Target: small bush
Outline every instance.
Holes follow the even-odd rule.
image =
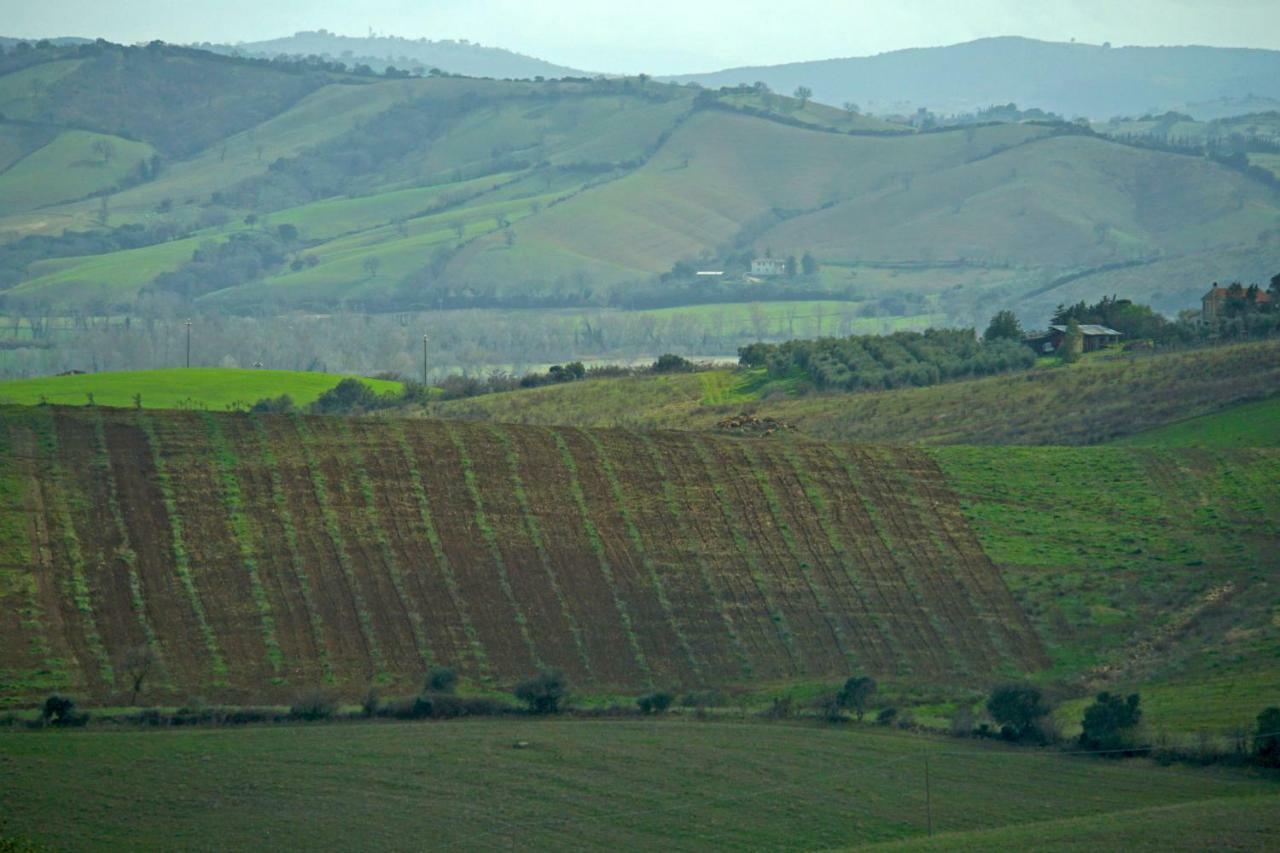
[[[428,692],[437,693],[452,693],[456,688],[458,678],[456,674],[450,667],[437,666],[432,668],[427,674],[425,682],[425,688]]]
[[[794,703],[791,696],[774,697],[770,707],[762,713],[763,717],[770,720],[778,720],[790,718],[793,714],[794,708]]]
[[[1122,751],[1126,754],[1135,747],[1137,728],[1141,720],[1140,696],[1135,693],[1125,698],[1108,692],[1100,692],[1094,703],[1085,709],[1082,721],[1081,745],[1089,749]]]
[[[652,367],[652,371],[659,374],[683,372],[690,372],[694,370],[695,364],[679,355],[668,353],[660,355]]]
[[[987,711],[1000,726],[1002,736],[1012,741],[1042,740],[1042,721],[1050,714],[1052,709],[1045,700],[1039,688],[1031,684],[1013,683],[998,686],[993,689],[986,704]]]
[[[848,678],[836,697],[841,708],[852,709],[860,722],[863,718],[869,702],[876,692],[878,687],[875,679],[868,676],[856,676]]]
[[[377,690],[371,688],[365,694],[361,702],[361,711],[363,716],[367,718],[377,716],[380,708],[380,698]]]
[[[331,718],[338,708],[331,697],[321,691],[317,691],[300,697],[292,704],[289,715],[291,719],[305,721],[317,721]]]
[[[560,703],[567,694],[568,687],[566,679],[561,671],[554,669],[543,671],[518,685],[513,692],[516,698],[527,705],[530,712],[537,714],[549,714],[558,712]]]
[[[887,726],[892,724],[898,715],[897,709],[891,706],[883,708],[877,713],[875,722],[879,725]]]
[[[75,701],[69,697],[54,694],[48,697],[42,707],[39,721],[40,725],[51,725],[63,727],[76,727],[86,725],[90,717],[87,713],[77,714]]]
[[[1269,767],[1280,767],[1280,707],[1273,706],[1263,710],[1257,717],[1254,739],[1254,755],[1259,764]]]
[[[261,413],[287,413],[293,411],[295,407],[293,399],[287,394],[283,394],[274,398],[262,398],[255,402],[250,408],[250,412]]]
[[[665,713],[674,701],[672,694],[665,691],[658,691],[637,697],[636,704],[642,713],[648,715]]]

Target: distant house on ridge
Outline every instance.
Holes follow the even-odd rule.
[[[1271,301],[1270,294],[1256,286],[1246,288],[1239,284],[1234,284],[1228,287],[1221,287],[1215,282],[1208,293],[1202,299],[1201,323],[1214,324],[1224,313],[1224,307],[1230,300],[1237,300],[1243,305],[1254,309]]]
[[[758,276],[775,276],[784,275],[787,270],[787,264],[785,259],[775,258],[757,258],[752,260],[751,265],[751,274]]]

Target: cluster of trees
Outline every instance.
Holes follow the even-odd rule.
[[[924,332],[900,332],[885,336],[857,336],[790,341],[780,344],[758,343],[739,348],[739,363],[748,367],[765,366],[772,377],[785,378],[803,374],[816,388],[826,390],[866,390],[928,385],[954,378],[979,376],[1030,367],[1035,363],[1035,354],[1016,341],[998,339],[980,342],[971,330],[930,329]]]

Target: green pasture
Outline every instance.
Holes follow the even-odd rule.
[[[76,70],[84,60],[67,59],[37,64],[0,76],[0,113],[10,119],[31,120],[37,117],[38,101],[49,87]]]
[[[1122,762],[916,735],[865,726],[830,727],[742,722],[495,719],[440,723],[287,725],[228,729],[0,733],[0,757],[7,777],[0,796],[7,832],[59,847],[224,849],[280,845],[311,849],[428,847],[471,849],[510,847],[598,849],[826,849],[927,837],[930,822],[939,842],[948,833],[1001,829],[1032,833],[1041,822],[1071,820],[1106,833],[1134,810],[1188,807],[1210,800],[1229,809],[1223,818],[1202,812],[1200,832],[1236,833],[1242,825],[1275,824],[1276,783],[1235,773],[1158,767],[1142,759]],[[1172,845],[1181,840],[1153,821],[1148,830]],[[925,787],[925,759],[929,760],[928,804]]]
[[[113,136],[78,130],[68,130],[46,145],[22,158],[0,174],[0,194],[4,212],[29,210],[84,197],[94,192],[113,187],[142,161],[148,160],[155,152],[150,145]],[[113,151],[108,159],[92,149],[98,143],[110,145]]]
[[[255,402],[259,399],[287,394],[299,405],[310,403],[345,377],[337,375],[294,371],[195,367],[191,368],[72,375],[0,381],[0,403],[28,405],[43,403],[63,405],[86,405],[92,393],[94,403],[102,406],[133,407],[138,394],[144,408],[190,408],[216,410]],[[363,379],[379,393],[396,392],[401,388],[397,382]]]

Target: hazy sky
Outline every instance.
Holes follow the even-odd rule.
[[[380,34],[418,38],[461,38],[507,48],[587,70],[661,73],[712,70],[720,67],[871,54],[906,47],[948,44],[992,35],[1019,35],[1050,40],[1122,44],[1199,44],[1280,49],[1280,0],[784,0],[481,0],[365,0],[353,3],[330,0],[115,0],[0,0],[0,36],[80,35],[126,42],[160,39],[171,42],[260,40],[318,28],[349,35]]]

